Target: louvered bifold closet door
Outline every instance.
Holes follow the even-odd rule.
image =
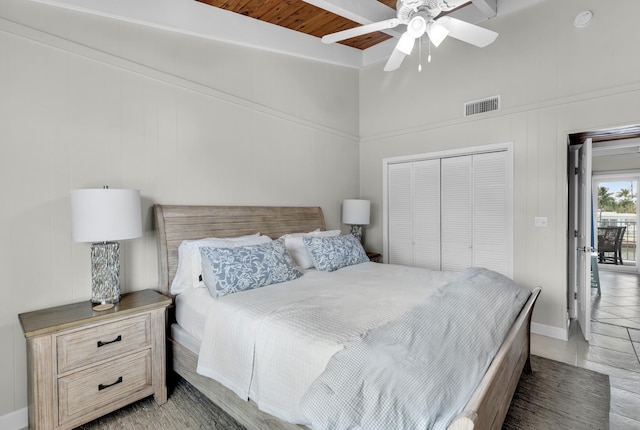
[[[472,257],[473,253],[472,210],[473,206],[472,191],[472,156],[458,156],[460,157],[445,158],[441,159],[441,212],[442,270],[449,271],[461,271],[468,267],[472,266],[473,261]]]
[[[508,243],[508,220],[509,212],[507,208],[508,198],[506,188],[506,172],[507,168],[506,161],[506,151],[473,155],[473,185],[474,203],[473,226],[473,266],[484,267],[506,275],[510,275],[507,262],[510,261],[507,254],[510,250]]]
[[[413,265],[413,204],[412,163],[400,163],[388,165],[388,254],[387,261],[392,264]]]
[[[433,269],[440,270],[441,264],[440,213],[440,159],[434,159],[413,162],[413,182],[414,186],[413,197],[414,204],[413,213],[414,237],[414,265]]]

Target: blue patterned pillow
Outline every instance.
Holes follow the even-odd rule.
[[[292,260],[284,245],[283,239],[264,244],[231,248],[216,248],[204,247],[200,248],[202,259],[202,273],[204,282],[213,297],[221,297],[228,294],[292,280],[299,277],[303,274],[296,269]]]
[[[358,239],[352,233],[347,235],[334,237],[303,237],[303,243],[311,256],[315,266],[318,270],[327,272],[334,271],[347,266],[368,262],[369,260],[366,253]]]

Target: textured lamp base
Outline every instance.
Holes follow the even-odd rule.
[[[99,312],[107,310],[114,308],[115,305],[112,303],[106,303],[104,304],[99,304],[93,307],[93,310]]]
[[[359,240],[362,245],[363,242],[363,234],[364,234],[362,225],[351,225],[351,234],[353,234]]]
[[[115,242],[92,243],[91,253],[92,275],[92,294],[91,301],[102,305],[115,303],[119,302],[120,296],[119,269],[119,244]],[[93,308],[97,310],[107,310],[101,309]],[[112,306],[107,307],[107,309],[111,308]]]

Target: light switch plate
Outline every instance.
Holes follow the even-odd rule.
[[[534,223],[535,227],[547,227],[548,225],[548,218],[546,217],[535,217]]]

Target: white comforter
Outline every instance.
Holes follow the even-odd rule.
[[[373,263],[365,263],[330,273],[310,271],[297,280],[230,295],[217,300],[209,311],[199,356],[198,373],[217,380],[243,398],[251,398],[261,410],[292,423],[309,424],[300,409],[301,399],[313,381],[321,374],[332,355],[341,349],[346,342],[362,335],[368,330],[396,318],[415,306],[436,291],[438,287],[456,279],[456,273]]]

